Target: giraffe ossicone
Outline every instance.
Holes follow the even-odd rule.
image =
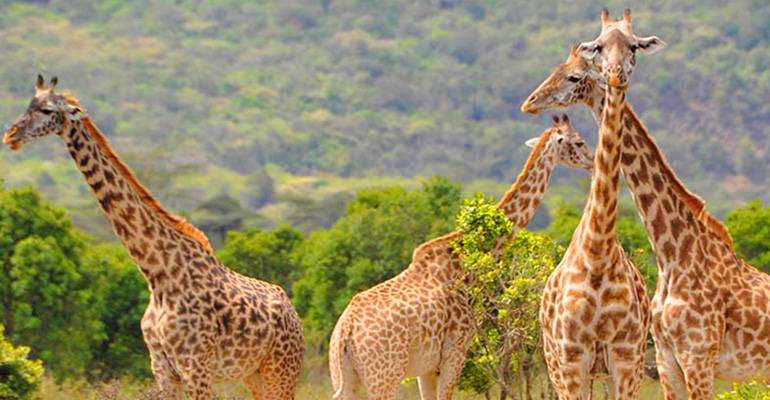
[[[3,143],[15,151],[35,139],[55,134],[62,140],[95,196],[106,217],[146,280],[151,293],[150,302],[141,320],[141,329],[150,353],[153,373],[165,399],[182,399],[186,393],[189,400],[212,399],[212,383],[242,380],[254,397],[262,399],[289,400],[293,398],[304,357],[304,342],[300,319],[282,288],[229,270],[216,259],[205,235],[183,219],[166,211],[136,179],[128,167],[122,162],[82,107],[70,95],[55,93],[56,78],[47,89],[40,75],[36,84],[36,92],[28,108],[14,123],[3,137]]]

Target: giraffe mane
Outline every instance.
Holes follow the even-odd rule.
[[[206,235],[201,231],[181,217],[167,211],[154,197],[135,177],[133,173],[130,169],[117,155],[108,143],[104,135],[95,125],[87,114],[81,120],[85,127],[107,157],[114,165],[118,171],[138,194],[142,201],[160,216],[163,220],[169,224],[182,234],[195,240],[201,244],[208,253],[213,255],[213,249]],[[69,95],[69,93],[62,94],[68,103],[68,104],[79,107],[77,100]]]
[[[512,197],[522,184],[525,178],[534,167],[535,161],[538,155],[546,145],[552,134],[557,128],[555,127],[550,127],[542,134],[539,140],[531,151],[525,164],[512,187],[505,193],[497,205],[498,208],[503,207],[503,205],[509,202]]]
[[[636,118],[631,118],[637,130],[643,133],[644,138],[650,144],[647,147],[651,149],[652,155],[663,167],[661,169],[668,179],[673,189],[688,208],[695,214],[696,218],[720,238],[732,247],[732,240],[728,229],[725,225],[706,210],[706,203],[702,198],[688,190],[678,177],[674,174],[657,144],[644,125],[636,115],[632,107],[627,102],[625,112],[632,114]]]

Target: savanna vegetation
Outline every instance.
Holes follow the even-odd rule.
[[[187,217],[211,237],[219,258],[233,270],[284,285],[303,319],[309,352],[298,399],[331,397],[324,357],[330,329],[353,294],[402,271],[418,243],[467,224],[472,206],[484,215],[495,215],[483,199],[463,206],[463,197],[479,191],[499,197],[518,173],[528,151],[523,141],[542,132],[548,119],[522,115],[517,107],[553,66],[565,58],[570,45],[597,35],[599,5],[576,2],[477,0],[294,0],[290,1],[30,0],[0,2],[0,124],[8,124],[27,107],[37,72],[59,76],[61,85],[80,99],[122,157],[166,207]],[[115,238],[67,154],[55,137],[26,146],[22,155],[0,150],[0,321],[0,381],[0,399],[27,398],[32,391],[44,399],[151,398],[149,362],[138,324],[148,296],[144,280]],[[651,1],[634,9],[636,30],[666,39],[670,48],[648,59],[641,56],[629,98],[686,184],[708,200],[709,209],[727,221],[741,257],[770,272],[770,209],[761,204],[769,198],[770,107],[770,5],[758,0]],[[559,167],[544,203],[528,229],[509,248],[503,261],[489,259],[485,247],[468,248],[464,266],[483,284],[465,294],[481,310],[491,303],[506,313],[478,313],[479,331],[464,372],[460,398],[506,394],[518,399],[545,389],[537,347],[535,315],[538,285],[559,259],[581,215],[588,188],[586,175]],[[653,254],[629,196],[623,194],[617,233],[653,292],[657,275]],[[594,143],[595,124],[585,110],[570,110],[575,127]],[[762,398],[763,384],[736,387],[725,399]],[[220,388],[222,398],[248,398],[240,388]],[[645,399],[662,395],[656,381],[647,382]],[[407,382],[404,397],[416,398],[416,384]],[[492,222],[479,237],[495,232]],[[616,12],[625,4],[608,2]]]

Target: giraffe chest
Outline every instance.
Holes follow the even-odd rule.
[[[541,310],[541,319],[547,334],[551,333],[562,338],[579,342],[593,341],[612,342],[618,338],[641,337],[649,324],[649,301],[646,296],[646,289],[641,277],[631,264],[626,262],[614,267],[612,273],[595,273],[590,269],[581,264],[562,264],[548,280]]]

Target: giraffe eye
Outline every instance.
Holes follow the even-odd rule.
[[[570,75],[567,80],[574,83],[579,81],[582,79],[579,76],[575,75]]]
[[[585,144],[585,142],[578,142],[574,144],[578,147],[583,147]]]
[[[45,115],[49,115],[53,113],[53,110],[49,108],[44,108],[46,109],[41,109],[41,112]]]

